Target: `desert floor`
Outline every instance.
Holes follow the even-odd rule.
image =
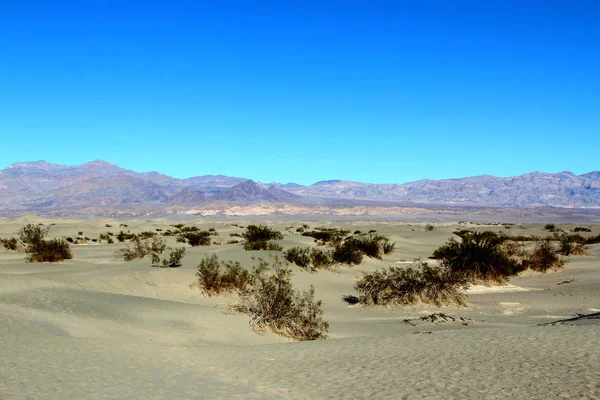
[[[398,243],[395,252],[381,260],[368,259],[358,267],[310,273],[294,266],[294,283],[302,290],[314,285],[317,299],[324,301],[324,319],[330,323],[329,339],[309,342],[293,342],[268,332],[259,334],[250,328],[248,316],[230,312],[227,305],[236,301],[236,295],[206,297],[193,285],[198,264],[205,254],[217,253],[222,260],[236,260],[250,268],[252,255],[265,257],[269,252],[245,252],[238,243],[188,248],[182,267],[169,269],[152,268],[148,259],[125,262],[112,255],[124,243],[72,245],[74,259],[58,263],[25,263],[23,254],[0,249],[0,399],[211,399],[216,398],[323,399],[516,398],[539,399],[600,397],[600,245],[590,246],[590,257],[571,257],[563,270],[546,274],[528,273],[513,279],[504,287],[476,287],[468,292],[468,308],[424,306],[378,308],[347,305],[341,297],[354,294],[353,285],[363,272],[428,256],[460,227],[498,230],[502,227],[437,224],[434,231],[425,231],[425,224],[356,222],[323,223],[307,222],[311,227],[326,226],[365,231],[375,229]],[[171,228],[168,220],[96,221],[50,220],[33,217],[0,220],[0,237],[12,236],[28,222],[51,224],[50,236],[77,236],[78,231],[91,238],[110,231],[116,235],[121,229],[137,232]],[[267,222],[284,233],[283,249],[298,245],[314,245],[312,238],[301,236],[294,231],[302,222]],[[230,222],[197,221],[186,223],[206,229],[214,226],[223,242],[231,239],[229,234],[244,231]],[[546,235],[539,223],[511,227],[513,233]],[[456,321],[426,322],[417,319],[435,312],[453,316]],[[166,238],[170,246],[182,247],[173,237]],[[600,234],[600,227],[593,227],[593,234]],[[250,221],[234,221],[247,226]]]

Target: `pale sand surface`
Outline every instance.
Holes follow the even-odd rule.
[[[353,286],[360,274],[390,265],[402,265],[416,257],[427,257],[463,224],[436,224],[436,231],[426,232],[423,224],[369,222],[308,223],[311,227],[326,226],[365,230],[375,229],[397,241],[396,251],[382,260],[367,259],[362,266],[310,273],[294,267],[294,282],[303,290],[314,284],[317,298],[324,299],[324,318],[330,322],[329,340],[294,343],[270,333],[258,334],[250,329],[247,316],[229,313],[227,306],[238,298],[234,295],[206,298],[194,287],[196,267],[203,255],[215,252],[222,259],[238,260],[250,268],[252,255],[266,256],[267,252],[244,252],[239,244],[189,248],[180,269],[153,269],[147,259],[126,263],[112,256],[123,244],[73,245],[74,259],[54,264],[24,263],[23,254],[0,251],[0,399],[197,399],[228,398],[319,399],[519,398],[538,399],[571,398],[600,399],[600,245],[591,246],[591,257],[573,257],[563,271],[546,274],[529,273],[513,279],[504,287],[479,286],[467,291],[469,308],[422,306],[381,308],[350,306],[341,297],[354,294]],[[138,231],[170,228],[168,220],[126,221],[128,228],[118,228],[123,221],[46,220],[34,217],[0,220],[0,238],[14,235],[26,222],[54,223],[49,236],[77,236],[78,230],[91,237],[110,231],[116,235],[120,229]],[[283,248],[299,245],[312,245],[312,239],[294,234],[301,223],[272,222],[267,224],[284,232]],[[197,221],[187,224],[216,229],[224,240],[241,229],[226,223]],[[439,311],[455,317],[457,321],[425,322],[418,318]],[[512,228],[513,234],[547,234],[539,224]],[[183,246],[168,238],[170,246]],[[576,319],[578,313],[591,316]]]

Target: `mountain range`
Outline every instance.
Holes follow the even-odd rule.
[[[138,173],[104,161],[98,160],[77,166],[57,165],[43,161],[15,163],[0,171],[0,211],[21,213],[57,210],[105,209],[145,207],[156,209],[177,206],[179,211],[191,207],[196,208],[210,204],[233,205],[263,203],[271,203],[307,206],[350,205],[404,205],[491,207],[550,207],[591,208],[600,207],[600,171],[578,175],[569,172],[551,173],[534,172],[514,177],[497,177],[486,175],[454,179],[424,180],[400,184],[377,184],[338,180],[321,181],[307,186],[291,183],[259,183],[246,178],[211,175],[198,176],[186,179],[179,179],[155,172]]]

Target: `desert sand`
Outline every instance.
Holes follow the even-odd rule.
[[[499,287],[476,286],[467,291],[468,308],[423,305],[404,307],[369,307],[348,305],[341,297],[354,294],[353,285],[362,274],[389,265],[403,265],[417,257],[426,258],[451,235],[453,230],[467,226],[450,223],[436,224],[436,230],[427,232],[424,223],[346,222],[326,223],[304,222],[312,226],[326,226],[365,230],[375,229],[397,242],[396,250],[382,260],[367,259],[361,266],[311,273],[294,266],[294,283],[302,290],[314,285],[317,299],[323,299],[324,317],[330,324],[328,340],[294,342],[269,332],[257,333],[250,328],[248,315],[232,313],[227,306],[237,300],[237,294],[206,297],[193,285],[197,266],[205,254],[217,253],[222,260],[236,260],[250,268],[252,256],[266,256],[269,252],[245,252],[238,243],[189,248],[180,268],[153,269],[148,259],[125,262],[112,255],[124,243],[72,245],[74,259],[58,263],[25,263],[23,254],[0,249],[0,399],[347,399],[464,399],[468,398],[509,399],[600,398],[600,245],[590,246],[590,257],[572,257],[563,270],[546,274],[528,272],[510,280],[510,285]],[[31,216],[0,220],[0,237],[13,236],[26,222],[52,224],[49,236],[77,236],[78,231],[89,237],[122,229],[137,232],[169,228],[170,220],[50,220]],[[298,245],[314,245],[312,239],[294,233],[303,222],[266,222],[284,233],[283,249]],[[228,234],[244,230],[231,224],[248,225],[249,221],[222,222],[198,220],[186,223],[206,229],[214,226],[223,242],[231,239]],[[544,235],[539,223],[511,227],[513,233]],[[422,322],[421,317],[441,312],[455,319]],[[167,243],[174,247],[184,246],[168,236]],[[477,229],[501,229],[482,225]],[[593,227],[594,234],[600,233],[600,227]]]

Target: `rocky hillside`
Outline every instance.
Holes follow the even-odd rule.
[[[77,166],[63,166],[40,161],[16,163],[0,171],[0,211],[74,210],[88,208],[151,207],[156,210],[163,207],[204,205],[214,203],[238,204],[265,203],[338,205],[358,201],[362,204],[373,202],[379,203],[490,207],[600,207],[600,172],[596,171],[581,175],[565,172],[555,174],[536,172],[514,177],[503,178],[486,175],[456,179],[438,180],[424,180],[401,184],[373,184],[339,180],[321,181],[309,186],[273,183],[267,185],[243,178],[214,175],[199,176],[187,179],[178,179],[155,172],[139,173],[102,161],[96,161]]]

